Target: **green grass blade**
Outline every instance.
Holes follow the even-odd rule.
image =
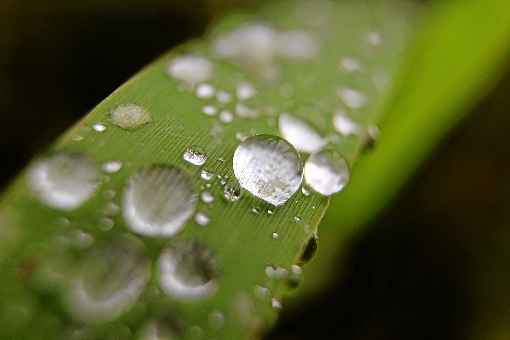
[[[364,126],[376,123],[380,119],[387,86],[399,64],[401,53],[411,29],[412,8],[399,2],[284,2],[263,6],[255,15],[233,14],[220,23],[204,38],[179,47],[149,66],[117,90],[51,147],[47,155],[63,153],[84,155],[98,167],[115,159],[124,164],[118,172],[102,175],[100,184],[93,196],[77,209],[70,211],[49,208],[38,199],[28,182],[29,172],[24,172],[11,186],[3,197],[1,206],[0,271],[2,278],[0,314],[0,336],[24,339],[62,338],[75,333],[83,338],[112,339],[137,337],[150,322],[162,322],[181,338],[209,338],[240,339],[252,336],[271,325],[276,316],[277,303],[298,279],[288,272],[297,263],[309,240],[313,237],[330,200],[315,193],[308,196],[298,191],[283,207],[274,208],[245,192],[237,203],[223,200],[224,181],[233,181],[232,157],[242,135],[279,134],[277,119],[279,113],[288,112],[308,122],[353,164],[366,141],[365,133],[343,138],[337,134],[332,123],[333,114],[340,109]],[[207,226],[198,225],[192,217],[178,236],[167,238],[137,236],[130,232],[121,213],[105,212],[113,204],[124,209],[122,200],[129,178],[140,169],[153,164],[175,165],[190,176],[194,193],[210,190],[216,199],[210,205],[199,200],[197,210],[211,218]],[[152,274],[137,302],[118,317],[97,314],[84,317],[70,306],[68,294],[82,271],[83,261],[102,244],[110,244],[124,240],[126,233],[138,238]],[[184,240],[196,240],[211,250],[218,268],[216,274],[218,289],[212,296],[194,301],[185,301],[167,296],[160,288],[158,259],[163,250]],[[212,46],[214,40],[247,24],[269,25],[279,32],[303,30],[309,33],[318,47],[317,55],[298,57],[279,55],[253,62],[251,54],[233,61],[219,57]],[[180,56],[190,54],[206,57],[214,64],[214,77],[207,82],[228,93],[234,100],[221,104],[215,99],[201,99],[179,81],[166,74],[169,62]],[[202,112],[207,105],[236,112],[235,89],[241,82],[249,82],[257,89],[256,97],[241,102],[258,113],[254,118],[236,117],[228,124]],[[141,106],[152,115],[140,128],[127,130],[112,124],[110,115],[118,106],[132,103]],[[94,284],[107,291],[116,288],[109,285],[111,276],[117,274],[129,257],[122,253],[109,258],[114,264],[95,263],[99,269],[92,271]],[[336,93],[343,88],[360,90],[367,99],[366,106],[352,111]],[[199,147],[209,157],[202,168],[185,162],[182,155],[188,147]],[[360,68],[349,72],[339,66],[340,59],[353,56],[360,64]],[[284,279],[268,278],[266,267],[271,265],[285,268]],[[203,167],[217,175],[214,181],[206,182],[199,176]],[[271,295],[257,298],[255,292],[257,285],[269,288]],[[106,128],[103,132],[93,128],[99,122]],[[249,50],[252,54],[265,53],[259,50]]]

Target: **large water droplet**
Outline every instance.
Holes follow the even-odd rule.
[[[77,276],[73,281],[67,296],[67,300],[71,313],[80,320],[88,322],[96,322],[112,320],[118,317],[135,303],[149,279],[150,273],[150,264],[144,253],[143,243],[131,237],[123,236],[112,241],[112,243],[99,245],[89,253],[79,268]]]
[[[127,188],[124,193],[123,202],[123,214],[129,228],[136,233],[149,236],[172,236],[182,229],[185,223],[193,214],[195,210],[196,199],[189,175],[176,167],[152,166],[140,170],[130,178]]]
[[[329,196],[342,190],[348,182],[350,178],[350,170],[347,161],[337,152],[333,150],[324,150],[316,154],[311,155],[305,164],[304,171],[305,180],[310,187],[315,191],[325,196]]]
[[[135,129],[151,121],[151,114],[141,106],[134,104],[124,104],[115,108],[110,114],[110,119],[112,123],[124,129]]]
[[[215,292],[217,288],[216,280],[216,267],[214,258],[209,248],[199,243],[192,241],[181,241],[164,250],[159,260],[160,278],[160,283],[163,290],[172,297],[185,300],[202,298],[210,295]]]
[[[326,145],[327,141],[318,134],[308,123],[301,119],[286,113],[282,113],[279,118],[279,129],[282,137],[292,144],[297,150],[302,152],[313,153],[318,151]]]
[[[205,58],[192,55],[186,55],[174,59],[169,63],[167,71],[169,75],[184,82],[189,86],[193,86],[199,83],[207,81],[212,77],[213,71],[213,66],[211,62]]]
[[[187,149],[186,149],[184,153],[183,154],[183,159],[188,162],[194,165],[199,166],[203,165],[206,161],[208,157],[207,156],[200,148],[196,147],[191,147]]]
[[[234,154],[233,161],[233,166],[235,175],[242,187],[257,197],[275,206],[279,206],[285,203],[299,188],[301,184],[303,176],[303,172],[302,165],[297,152],[290,144],[283,139],[275,136],[267,135],[257,135],[247,139],[238,146]]]
[[[95,163],[84,156],[79,154],[60,153],[43,159],[37,160],[30,168],[28,175],[30,186],[32,190],[38,197],[43,202],[51,207],[64,210],[71,210],[77,208],[87,200],[96,190],[98,183],[98,173]]]

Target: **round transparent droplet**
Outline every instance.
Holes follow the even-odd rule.
[[[333,124],[336,130],[341,134],[345,136],[356,135],[361,132],[361,126],[355,122],[348,116],[342,111],[338,111],[333,118]]]
[[[237,85],[236,91],[237,97],[241,100],[246,100],[251,98],[255,96],[256,92],[255,88],[250,83],[246,82],[242,82]]]
[[[222,110],[219,115],[219,118],[221,122],[227,124],[232,122],[234,118],[234,116],[232,112],[226,110]]]
[[[235,202],[239,200],[241,195],[241,190],[240,186],[235,183],[230,182],[225,184],[224,189],[224,197],[227,201],[231,202]]]
[[[180,241],[164,250],[159,259],[160,280],[160,284],[164,292],[170,296],[179,299],[188,300],[204,298],[214,293],[217,289],[216,276],[216,266],[214,256],[207,246],[193,241]]]
[[[277,232],[273,232],[272,235],[272,239],[277,240],[279,238],[279,234]]]
[[[311,155],[305,163],[304,174],[306,183],[315,191],[325,196],[329,196],[342,190],[348,182],[350,178],[350,170],[347,161],[337,152],[333,150],[325,150],[315,154]]]
[[[280,56],[292,59],[310,59],[315,57],[319,51],[319,46],[316,40],[307,32],[298,30],[296,31],[281,32],[276,37],[276,48],[277,52]]]
[[[357,72],[361,70],[362,68],[360,61],[358,59],[351,57],[345,57],[340,60],[340,66],[344,71],[352,73],[353,72]]]
[[[283,307],[281,302],[277,299],[276,298],[272,298],[271,303],[271,304],[273,308],[279,310],[283,308],[281,307]]]
[[[95,163],[84,156],[79,154],[60,153],[49,157],[37,160],[30,168],[28,174],[28,178],[31,190],[35,193],[40,200],[50,207],[65,210],[72,210],[77,208],[90,198],[97,188],[99,181],[99,175]]]
[[[196,147],[188,147],[183,154],[183,159],[187,162],[194,165],[199,166],[203,165],[206,161],[208,157],[207,156],[200,148]]]
[[[326,145],[327,141],[311,126],[308,123],[301,119],[286,113],[282,113],[279,118],[279,129],[282,137],[290,143],[299,151],[309,153],[313,153],[319,151]]]
[[[100,123],[94,123],[92,127],[94,131],[98,132],[102,132],[106,131],[106,126],[104,124]]]
[[[121,315],[135,303],[145,287],[150,277],[150,261],[145,257],[143,244],[134,238],[126,236],[122,236],[112,241],[99,245],[93,249],[79,265],[76,277],[73,279],[66,297],[67,304],[72,315],[79,320],[87,322],[100,322],[113,320]]]
[[[214,195],[209,191],[206,190],[202,192],[200,196],[202,201],[203,202],[207,204],[214,202]]]
[[[122,104],[115,108],[110,114],[110,119],[113,124],[124,129],[135,129],[140,127],[145,124],[150,122],[152,118],[150,112],[138,105],[134,104]]]
[[[181,230],[186,222],[195,213],[196,199],[191,180],[189,175],[176,167],[168,166],[151,166],[140,170],[130,178],[127,188],[124,193],[123,202],[123,214],[129,228],[134,232],[142,235],[170,237]]]
[[[205,169],[202,169],[200,175],[203,180],[208,181],[212,180],[214,178],[214,174],[211,172]]]
[[[108,161],[102,165],[102,170],[107,173],[115,173],[119,171],[122,167],[122,162],[120,161]]]
[[[358,90],[350,88],[340,88],[337,93],[338,95],[346,106],[352,109],[358,109],[362,108],[367,105],[368,99],[366,95]]]
[[[203,107],[202,110],[203,113],[209,116],[213,116],[216,115],[217,111],[216,107],[215,107],[211,105],[207,105]]]
[[[169,64],[167,70],[168,74],[172,77],[183,82],[189,86],[193,86],[199,83],[205,82],[211,78],[213,74],[213,64],[208,59],[193,55],[186,55],[173,59]]]
[[[294,148],[288,142],[281,138],[275,136],[265,135],[257,135],[247,139],[238,146],[234,154],[233,161],[234,174],[242,187],[257,197],[275,206],[283,205],[299,188],[303,179],[302,165],[298,154]]]
[[[202,212],[198,212],[195,216],[195,222],[200,225],[203,226],[205,226],[209,224],[210,223],[210,219],[209,216]]]
[[[209,84],[205,83],[197,86],[196,91],[197,98],[198,97],[202,99],[207,99],[212,98],[215,94],[215,87]]]

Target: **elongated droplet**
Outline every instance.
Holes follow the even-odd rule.
[[[90,160],[81,154],[60,153],[43,159],[37,160],[30,168],[28,175],[30,186],[32,190],[38,197],[43,202],[50,207],[65,210],[72,210],[77,208],[90,198],[95,191],[98,185],[98,171],[95,164]]]
[[[212,77],[213,71],[213,64],[205,58],[192,55],[185,55],[174,59],[169,63],[167,71],[170,76],[183,82],[190,86],[193,86],[199,83],[207,81]]]
[[[115,173],[119,171],[122,167],[122,162],[120,161],[108,161],[102,165],[102,170],[107,173]]]
[[[144,253],[144,247],[141,242],[132,237],[122,235],[111,243],[99,245],[90,252],[82,263],[67,295],[67,300],[71,313],[79,320],[89,322],[98,322],[116,319],[135,303],[142,292],[150,276],[150,263]]]
[[[247,139],[238,146],[234,154],[233,161],[234,174],[242,187],[257,197],[275,206],[283,205],[299,188],[301,184],[303,176],[302,165],[298,154],[294,148],[288,142],[281,138],[269,135],[257,135]]]
[[[175,298],[187,300],[203,298],[210,295],[215,292],[217,288],[216,279],[216,264],[212,253],[207,247],[199,243],[192,241],[181,241],[164,250],[159,259],[160,281],[161,286],[165,293]]]
[[[306,122],[303,120],[286,113],[282,113],[279,118],[279,129],[282,137],[292,144],[297,150],[302,152],[313,153],[318,151],[326,145],[327,141],[319,135],[319,133]]]
[[[342,100],[346,106],[352,109],[359,109],[363,107],[368,103],[368,99],[365,94],[357,90],[349,88],[343,88],[338,90],[337,94]]]
[[[208,157],[207,156],[200,148],[195,147],[191,147],[187,149],[186,149],[184,153],[183,154],[183,159],[188,162],[194,165],[199,166],[203,165],[206,161]]]
[[[360,133],[361,129],[360,125],[355,122],[349,117],[345,113],[338,111],[333,118],[333,123],[336,130],[341,134],[345,136],[355,135]]]
[[[124,104],[115,108],[110,114],[110,119],[112,123],[124,129],[134,129],[138,128],[147,123],[151,122],[151,114],[141,106],[134,104]]]
[[[130,178],[127,188],[124,193],[123,202],[123,214],[128,226],[132,231],[144,235],[169,237],[180,231],[186,222],[194,213],[196,204],[196,196],[193,190],[192,183],[189,175],[176,167],[152,166],[140,170]]]
[[[342,190],[348,182],[350,178],[350,170],[346,160],[337,152],[333,150],[324,150],[316,154],[311,155],[305,164],[304,173],[306,183],[315,191],[325,196],[329,196]]]

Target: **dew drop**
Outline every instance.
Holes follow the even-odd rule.
[[[301,217],[300,217],[296,215],[296,216],[293,217],[294,222],[297,223],[298,223],[302,220]]]
[[[276,38],[276,44],[277,52],[280,56],[292,59],[309,59],[313,58],[318,54],[319,50],[318,44],[310,34],[306,32],[302,31],[290,31],[279,33]]]
[[[169,64],[167,70],[168,74],[174,78],[184,82],[189,86],[193,86],[199,83],[205,82],[211,78],[213,73],[213,66],[211,62],[205,58],[193,55],[186,55],[173,59]]]
[[[236,89],[237,97],[241,100],[246,100],[252,98],[256,93],[254,86],[247,82],[240,82],[242,83],[238,84]]]
[[[291,287],[294,288],[298,287],[302,279],[302,269],[300,266],[296,265],[292,265],[291,268],[289,276],[287,280],[287,284]]]
[[[359,134],[361,130],[361,127],[349,117],[345,113],[338,111],[333,118],[333,124],[336,130],[341,134],[345,136],[349,136]]]
[[[278,280],[286,278],[288,275],[288,270],[282,267],[269,265],[265,267],[265,272],[267,277],[274,280]]]
[[[209,84],[205,83],[197,86],[196,93],[197,97],[204,99],[212,98],[215,94],[215,87]]]
[[[216,266],[214,258],[211,251],[205,246],[199,243],[192,241],[181,241],[164,250],[159,259],[160,283],[163,290],[168,295],[178,299],[188,300],[204,298],[214,293],[217,288],[216,279]]]
[[[367,38],[368,41],[371,45],[376,46],[380,45],[382,42],[382,38],[380,33],[375,31],[373,31],[368,33]]]
[[[106,130],[106,126],[104,124],[100,123],[96,123],[94,124],[93,124],[92,128],[97,132],[104,132]]]
[[[260,214],[260,208],[256,207],[252,207],[251,212],[256,215]]]
[[[260,285],[256,285],[254,291],[255,296],[258,298],[262,300],[269,298],[269,297],[271,293],[269,289],[269,288]]]
[[[217,101],[223,104],[229,103],[230,102],[232,98],[231,94],[225,91],[218,91],[216,95],[216,97]]]
[[[267,135],[257,135],[247,139],[238,146],[234,154],[233,161],[234,174],[242,187],[257,197],[275,206],[283,205],[299,188],[301,184],[303,176],[302,165],[297,152],[290,144],[283,139],[275,136]]]
[[[135,129],[151,121],[151,114],[141,106],[134,104],[124,104],[115,108],[110,114],[110,119],[113,124],[124,129]]]
[[[345,57],[340,60],[340,67],[347,72],[351,73],[354,72],[358,72],[362,70],[361,64],[359,60],[351,57]]]
[[[279,238],[279,234],[275,232],[273,232],[272,235],[272,239],[277,240]]]
[[[208,192],[207,190],[202,192],[200,197],[201,197],[202,202],[207,203],[205,204],[209,204],[213,202],[214,202],[214,198],[213,194],[209,191]]]
[[[188,174],[178,168],[170,166],[152,166],[141,169],[129,179],[128,186],[124,193],[123,202],[123,214],[128,226],[133,232],[149,236],[172,236],[182,229],[185,223],[193,214],[195,210],[196,202],[191,180]]]
[[[342,100],[346,106],[352,109],[359,109],[367,105],[368,100],[365,94],[357,90],[350,88],[343,88],[338,90],[337,94]]]
[[[238,116],[242,118],[254,118],[258,117],[258,112],[257,110],[250,107],[241,103],[237,103],[236,106],[235,111]]]
[[[227,124],[232,122],[234,117],[233,113],[227,110],[222,110],[219,115],[219,118],[221,122]]]
[[[212,180],[214,176],[215,175],[211,172],[205,169],[202,169],[200,175],[203,180],[208,181]]]
[[[150,276],[150,264],[144,253],[144,248],[142,243],[132,237],[122,236],[109,243],[96,246],[79,266],[78,273],[72,283],[66,298],[71,312],[77,319],[87,322],[101,322],[115,319],[121,315],[135,303],[142,292]]]
[[[199,166],[203,165],[206,161],[208,157],[207,156],[200,148],[196,147],[191,147],[187,149],[186,149],[184,153],[183,154],[183,159],[187,162],[197,166]]]
[[[231,202],[235,202],[239,200],[241,195],[241,188],[235,183],[227,183],[224,188],[224,197],[227,201]]]
[[[279,310],[283,308],[281,307],[283,307],[281,302],[277,299],[276,298],[272,298],[271,303],[271,304],[273,308]]]
[[[298,151],[309,153],[313,153],[318,151],[326,145],[327,141],[318,134],[308,123],[301,119],[286,113],[282,113],[279,117],[279,129],[282,137],[292,144]]]
[[[215,107],[211,105],[207,105],[203,107],[202,110],[203,113],[209,116],[213,116],[216,115],[217,111],[216,107]]]
[[[115,173],[119,171],[122,167],[122,162],[120,161],[111,161],[104,163],[102,166],[102,170],[107,173]]]
[[[267,214],[269,215],[273,215],[274,214],[274,210],[272,209],[267,209]]]
[[[52,156],[38,160],[30,167],[28,174],[29,183],[32,190],[40,200],[50,207],[65,210],[72,210],[77,208],[90,198],[97,188],[99,181],[96,166],[91,160],[80,154],[63,153],[59,153]]]
[[[304,172],[305,180],[310,187],[315,191],[325,196],[329,196],[342,190],[348,182],[350,178],[350,170],[347,162],[340,154],[333,150],[324,150],[316,154],[311,155],[305,163]]]
[[[307,197],[310,195],[310,191],[304,186],[302,186],[301,190],[303,195]]]
[[[195,222],[201,226],[205,226],[209,224],[210,220],[210,219],[206,214],[202,212],[197,212],[195,216]]]

